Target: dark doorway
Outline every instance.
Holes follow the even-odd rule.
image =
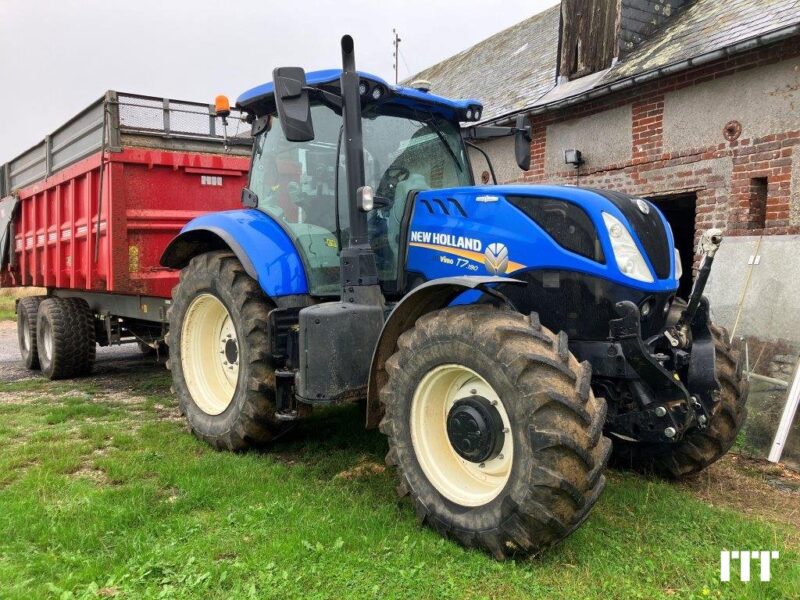
[[[680,253],[683,272],[679,285],[678,296],[686,299],[691,291],[692,281],[692,270],[694,259],[694,247],[696,204],[697,198],[696,193],[649,198],[664,214],[672,229],[676,247]]]

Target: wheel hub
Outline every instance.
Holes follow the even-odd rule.
[[[238,360],[238,348],[236,340],[232,338],[228,338],[228,339],[224,341],[224,351],[225,357],[227,361],[230,365],[235,365]]]
[[[483,463],[498,456],[503,448],[505,438],[502,417],[492,402],[482,396],[472,395],[455,402],[447,415],[446,428],[449,441],[456,453],[464,459],[473,463]]]

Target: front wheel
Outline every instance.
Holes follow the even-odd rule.
[[[181,273],[180,282],[173,292],[173,302],[169,312],[169,331],[166,337],[170,357],[167,364],[172,373],[174,388],[192,433],[219,449],[239,450],[271,440],[280,427],[275,418],[274,373],[268,353],[266,325],[269,311],[272,307],[256,281],[249,277],[236,257],[229,252],[217,251],[195,257]]]
[[[640,443],[623,440],[614,440],[613,461],[616,466],[646,473],[653,473],[669,479],[677,479],[700,472],[725,455],[733,445],[746,417],[747,383],[743,376],[741,358],[738,352],[732,348],[727,331],[711,323],[710,328],[715,348],[715,368],[720,387],[717,409],[704,429],[696,428],[689,431],[682,440],[674,443]]]
[[[484,305],[445,308],[425,315],[398,339],[397,351],[386,363],[388,381],[379,393],[386,412],[380,428],[389,437],[388,463],[397,467],[399,478],[398,494],[411,496],[419,521],[466,546],[482,548],[500,559],[518,553],[535,553],[567,536],[583,522],[606,484],[603,474],[611,443],[602,434],[607,404],[590,391],[590,369],[587,363],[579,364],[568,350],[566,334],[555,335],[541,326],[535,313],[530,317]]]

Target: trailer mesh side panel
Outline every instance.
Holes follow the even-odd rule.
[[[222,118],[215,115],[214,106],[197,103],[153,98],[119,93],[119,124],[121,131],[132,133],[155,133],[161,135],[182,135],[201,138],[222,138],[225,128]],[[228,119],[227,134],[228,138],[239,138],[249,127],[242,122],[242,112],[233,109]]]
[[[221,149],[223,137],[226,133],[230,145],[250,145],[249,126],[242,121],[243,114],[234,108],[228,118],[227,131],[220,117],[215,116],[214,105],[110,91],[104,95],[38,144],[0,167],[0,197],[40,180],[99,151],[104,143],[110,151],[120,151],[120,133],[166,139],[181,139],[218,142]],[[104,136],[104,111],[106,127]]]

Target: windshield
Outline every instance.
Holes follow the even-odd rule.
[[[282,222],[295,238],[307,264],[310,293],[314,295],[339,294],[339,248],[347,244],[349,227],[344,160],[341,138],[342,120],[340,115],[325,106],[318,105],[311,108],[316,138],[309,142],[290,142],[285,139],[278,119],[273,117],[270,129],[257,137],[249,186],[259,199],[259,208]],[[387,206],[372,211],[368,216],[370,240],[375,253],[381,281],[395,281],[397,276],[402,216],[409,193],[416,190],[471,185],[471,177],[457,125],[428,113],[414,113],[413,118],[389,114],[379,108],[364,112],[362,122],[366,184],[371,186]],[[339,196],[338,212],[335,200]]]

